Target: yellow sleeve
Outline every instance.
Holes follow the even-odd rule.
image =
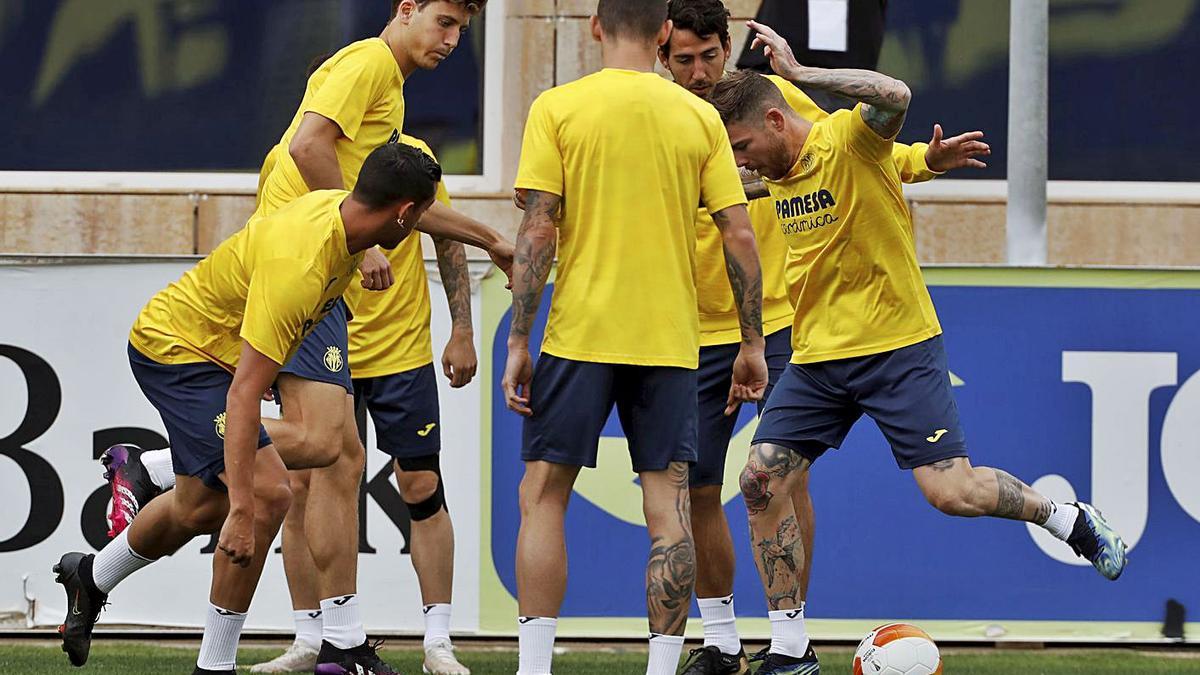
[[[802,90],[791,82],[777,75],[767,75],[768,79],[772,81],[781,92],[789,106],[801,117],[814,124],[830,115],[822,109]]]
[[[914,184],[928,181],[944,173],[932,170],[927,165],[925,156],[929,146],[925,143],[919,143],[908,145],[898,142],[893,144],[892,155],[903,183]]]
[[[848,148],[862,159],[875,163],[882,163],[886,161],[892,161],[894,138],[888,139],[881,138],[875,131],[871,129],[862,117],[862,111],[863,103],[858,103],[852,111],[840,111],[831,117],[836,132]]]
[[[564,161],[558,142],[555,125],[544,95],[536,99],[530,110],[525,129],[515,188],[534,190],[564,196]]]
[[[374,50],[361,50],[347,55],[332,67],[325,80],[311,100],[307,102],[302,111],[316,113],[336,123],[348,139],[354,141],[364,117],[381,92],[394,77],[396,65],[393,61],[384,59]]]
[[[319,300],[323,289],[320,278],[311,274],[295,260],[280,259],[260,263],[255,270],[250,281],[240,337],[263,355],[282,366],[294,346],[312,326],[306,324],[314,306]]]
[[[435,194],[435,200],[440,202],[448,207],[452,207],[450,196],[445,186],[444,182],[440,181],[438,182]]]
[[[701,201],[710,213],[717,213],[727,208],[740,204],[747,204],[747,200],[738,170],[727,131],[713,110],[713,134],[716,138],[715,144],[701,170]]]

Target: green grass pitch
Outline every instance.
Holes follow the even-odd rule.
[[[1200,674],[1200,652],[1144,652],[1128,650],[1048,650],[1021,651],[1007,650],[951,650],[944,658],[946,675],[1067,675]],[[71,668],[56,643],[0,643],[0,673],[30,675],[105,673],[128,675],[191,674],[197,647],[158,646],[140,642],[96,643],[89,662],[84,669]],[[645,671],[645,653],[637,648],[572,650],[555,657],[555,671],[564,675],[608,675],[616,673],[638,674]],[[491,649],[469,646],[460,650],[460,658],[477,675],[513,675],[518,659],[512,648]],[[819,652],[825,674],[834,675],[849,673],[852,652],[844,648],[823,648]],[[421,653],[412,649],[385,649],[382,656],[403,673],[420,673]],[[275,657],[281,650],[252,643],[241,649],[240,659],[244,665]],[[246,674],[248,667],[238,671]]]

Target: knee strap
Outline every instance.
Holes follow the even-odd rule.
[[[437,487],[430,497],[418,503],[405,502],[409,510],[411,521],[419,522],[433,517],[445,508],[448,513],[448,508],[445,503],[445,493],[440,468],[439,455],[435,454],[416,458],[397,458],[397,463],[402,471],[431,471],[437,476]]]

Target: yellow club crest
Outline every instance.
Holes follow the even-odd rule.
[[[327,348],[324,357],[324,364],[327,369],[332,372],[340,372],[344,365],[344,361],[342,352],[337,346],[331,346]]]
[[[226,412],[221,412],[214,420],[215,432],[219,438],[224,439],[226,430]]]

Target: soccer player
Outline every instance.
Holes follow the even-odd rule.
[[[665,0],[600,0],[590,28],[601,45],[604,70],[538,96],[527,121],[516,188],[524,191],[525,210],[514,259],[512,320],[503,385],[507,407],[525,416],[517,566],[521,675],[550,674],[556,622],[566,584],[565,509],[580,467],[595,467],[600,431],[615,403],[642,488],[651,549],[646,576],[650,636],[649,675],[676,672],[696,569],[687,491],[688,464],[695,461],[696,434],[695,399],[699,331],[694,278],[695,208],[704,204],[720,230],[740,321],[741,341],[727,403],[759,399],[767,381],[761,327],[761,275],[745,197],[720,121],[711,106],[653,74],[655,54],[670,32]],[[529,335],[557,249],[559,263],[545,340],[535,371],[530,354]]]
[[[353,43],[327,59],[310,78],[301,105],[278,145],[269,152],[260,179],[258,214],[268,214],[311,190],[352,187],[364,157],[381,144],[399,142],[404,116],[403,80],[419,69],[433,69],[452,53],[473,16],[482,10],[486,0],[400,0],[382,36]],[[320,606],[303,609],[321,613],[323,638],[318,663],[349,663],[358,660],[381,667],[365,636],[356,598],[357,500],[365,453],[353,423],[353,387],[345,359],[348,351],[345,307],[339,303],[307,338],[299,351],[281,372],[277,387],[283,411],[282,419],[264,421],[285,464],[292,469],[317,469],[310,477],[306,494],[308,546],[316,565]],[[484,248],[502,268],[510,263],[512,247],[494,231],[437,203],[417,226],[420,231]],[[133,489],[148,483],[138,474],[163,475],[166,470],[137,467],[144,462],[114,462],[107,462],[114,495],[113,531],[149,496]],[[361,284],[371,290],[383,290],[393,283],[390,265],[383,253],[366,251]],[[451,349],[452,356],[465,357],[465,349]]]
[[[999,517],[1037,523],[1074,548],[1108,579],[1117,579],[1125,564],[1125,545],[1094,508],[1086,504],[1056,504],[1002,470],[971,466],[950,383],[939,323],[916,258],[912,224],[893,157],[893,140],[902,126],[911,95],[904,83],[871,71],[806,68],[798,64],[786,42],[769,28],[752,22],[756,45],[763,45],[776,73],[790,81],[858,100],[855,110],[841,110],[813,124],[796,115],[773,82],[749,71],[728,76],[715,86],[710,99],[725,121],[739,165],[759,172],[766,180],[789,250],[788,277],[796,310],[792,334],[793,356],[766,405],[739,483],[749,514],[755,557],[771,611],[772,643],[759,674],[816,673],[820,669],[804,629],[801,575],[804,562],[803,539],[791,496],[813,462],[830,447],[836,448],[863,413],[874,419],[890,444],[899,467],[910,470],[929,503],[949,515]]]
[[[349,325],[349,366],[354,378],[356,405],[367,407],[374,421],[379,448],[393,456],[396,479],[411,516],[411,559],[420,582],[426,631],[424,637],[424,671],[433,675],[469,675],[469,671],[455,657],[449,634],[454,555],[454,531],[445,501],[439,457],[441,447],[438,396],[430,333],[430,298],[419,236],[411,237],[387,254],[394,283],[386,291],[372,292],[352,283],[345,298],[352,315]],[[310,471],[293,471],[292,478],[293,503],[283,524],[283,559],[298,633],[292,646],[276,659],[253,667],[250,672],[312,672],[320,649],[322,621],[316,587],[317,571],[308,547],[305,529],[307,493]],[[473,342],[470,281],[462,244],[437,240],[438,262],[452,320],[452,336],[443,353],[442,368],[452,387],[463,387],[472,380],[477,362]],[[434,156],[424,141],[402,134],[401,142]],[[436,200],[449,207],[449,197],[442,182],[438,184]]]
[[[298,199],[271,215],[257,216],[176,282],[150,299],[131,330],[128,351],[134,378],[164,420],[178,477],[175,489],[146,505],[130,525],[97,554],[66,553],[54,569],[67,594],[68,609],[62,630],[63,648],[74,666],[86,663],[95,622],[111,591],[132,573],[177,550],[196,536],[219,531],[218,553],[214,555],[210,605],[195,673],[234,673],[238,638],[263,565],[291,500],[286,470],[260,420],[260,398],[305,337],[337,304],[368,248],[378,245],[391,249],[400,244],[432,202],[441,169],[419,150],[388,144],[367,157],[354,191],[321,190]]]
[[[739,340],[737,315],[726,274],[720,239],[706,210],[699,210],[697,228],[697,289],[701,334],[698,423],[699,431],[698,459],[689,475],[693,530],[697,552],[696,595],[704,627],[704,646],[691,652],[693,659],[684,673],[741,675],[750,669],[736,628],[733,596],[735,554],[721,499],[725,461],[738,411],[726,414],[726,396]],[[677,84],[706,99],[723,75],[731,53],[727,8],[721,0],[671,0],[668,13],[674,27],[669,40],[661,48],[658,56]],[[788,245],[780,230],[773,200],[751,200],[749,210],[759,249],[763,278],[763,318],[769,376],[768,395],[791,359],[791,323],[794,316],[784,272]],[[894,144],[893,156],[903,182],[919,182],[956,167],[983,165],[974,157],[989,153],[979,131],[942,141],[940,126],[929,144]],[[804,539],[806,562],[800,585],[806,589],[812,552],[813,512],[806,475],[802,475],[792,496]],[[828,116],[798,87],[777,76],[768,76],[797,115],[813,123]]]

